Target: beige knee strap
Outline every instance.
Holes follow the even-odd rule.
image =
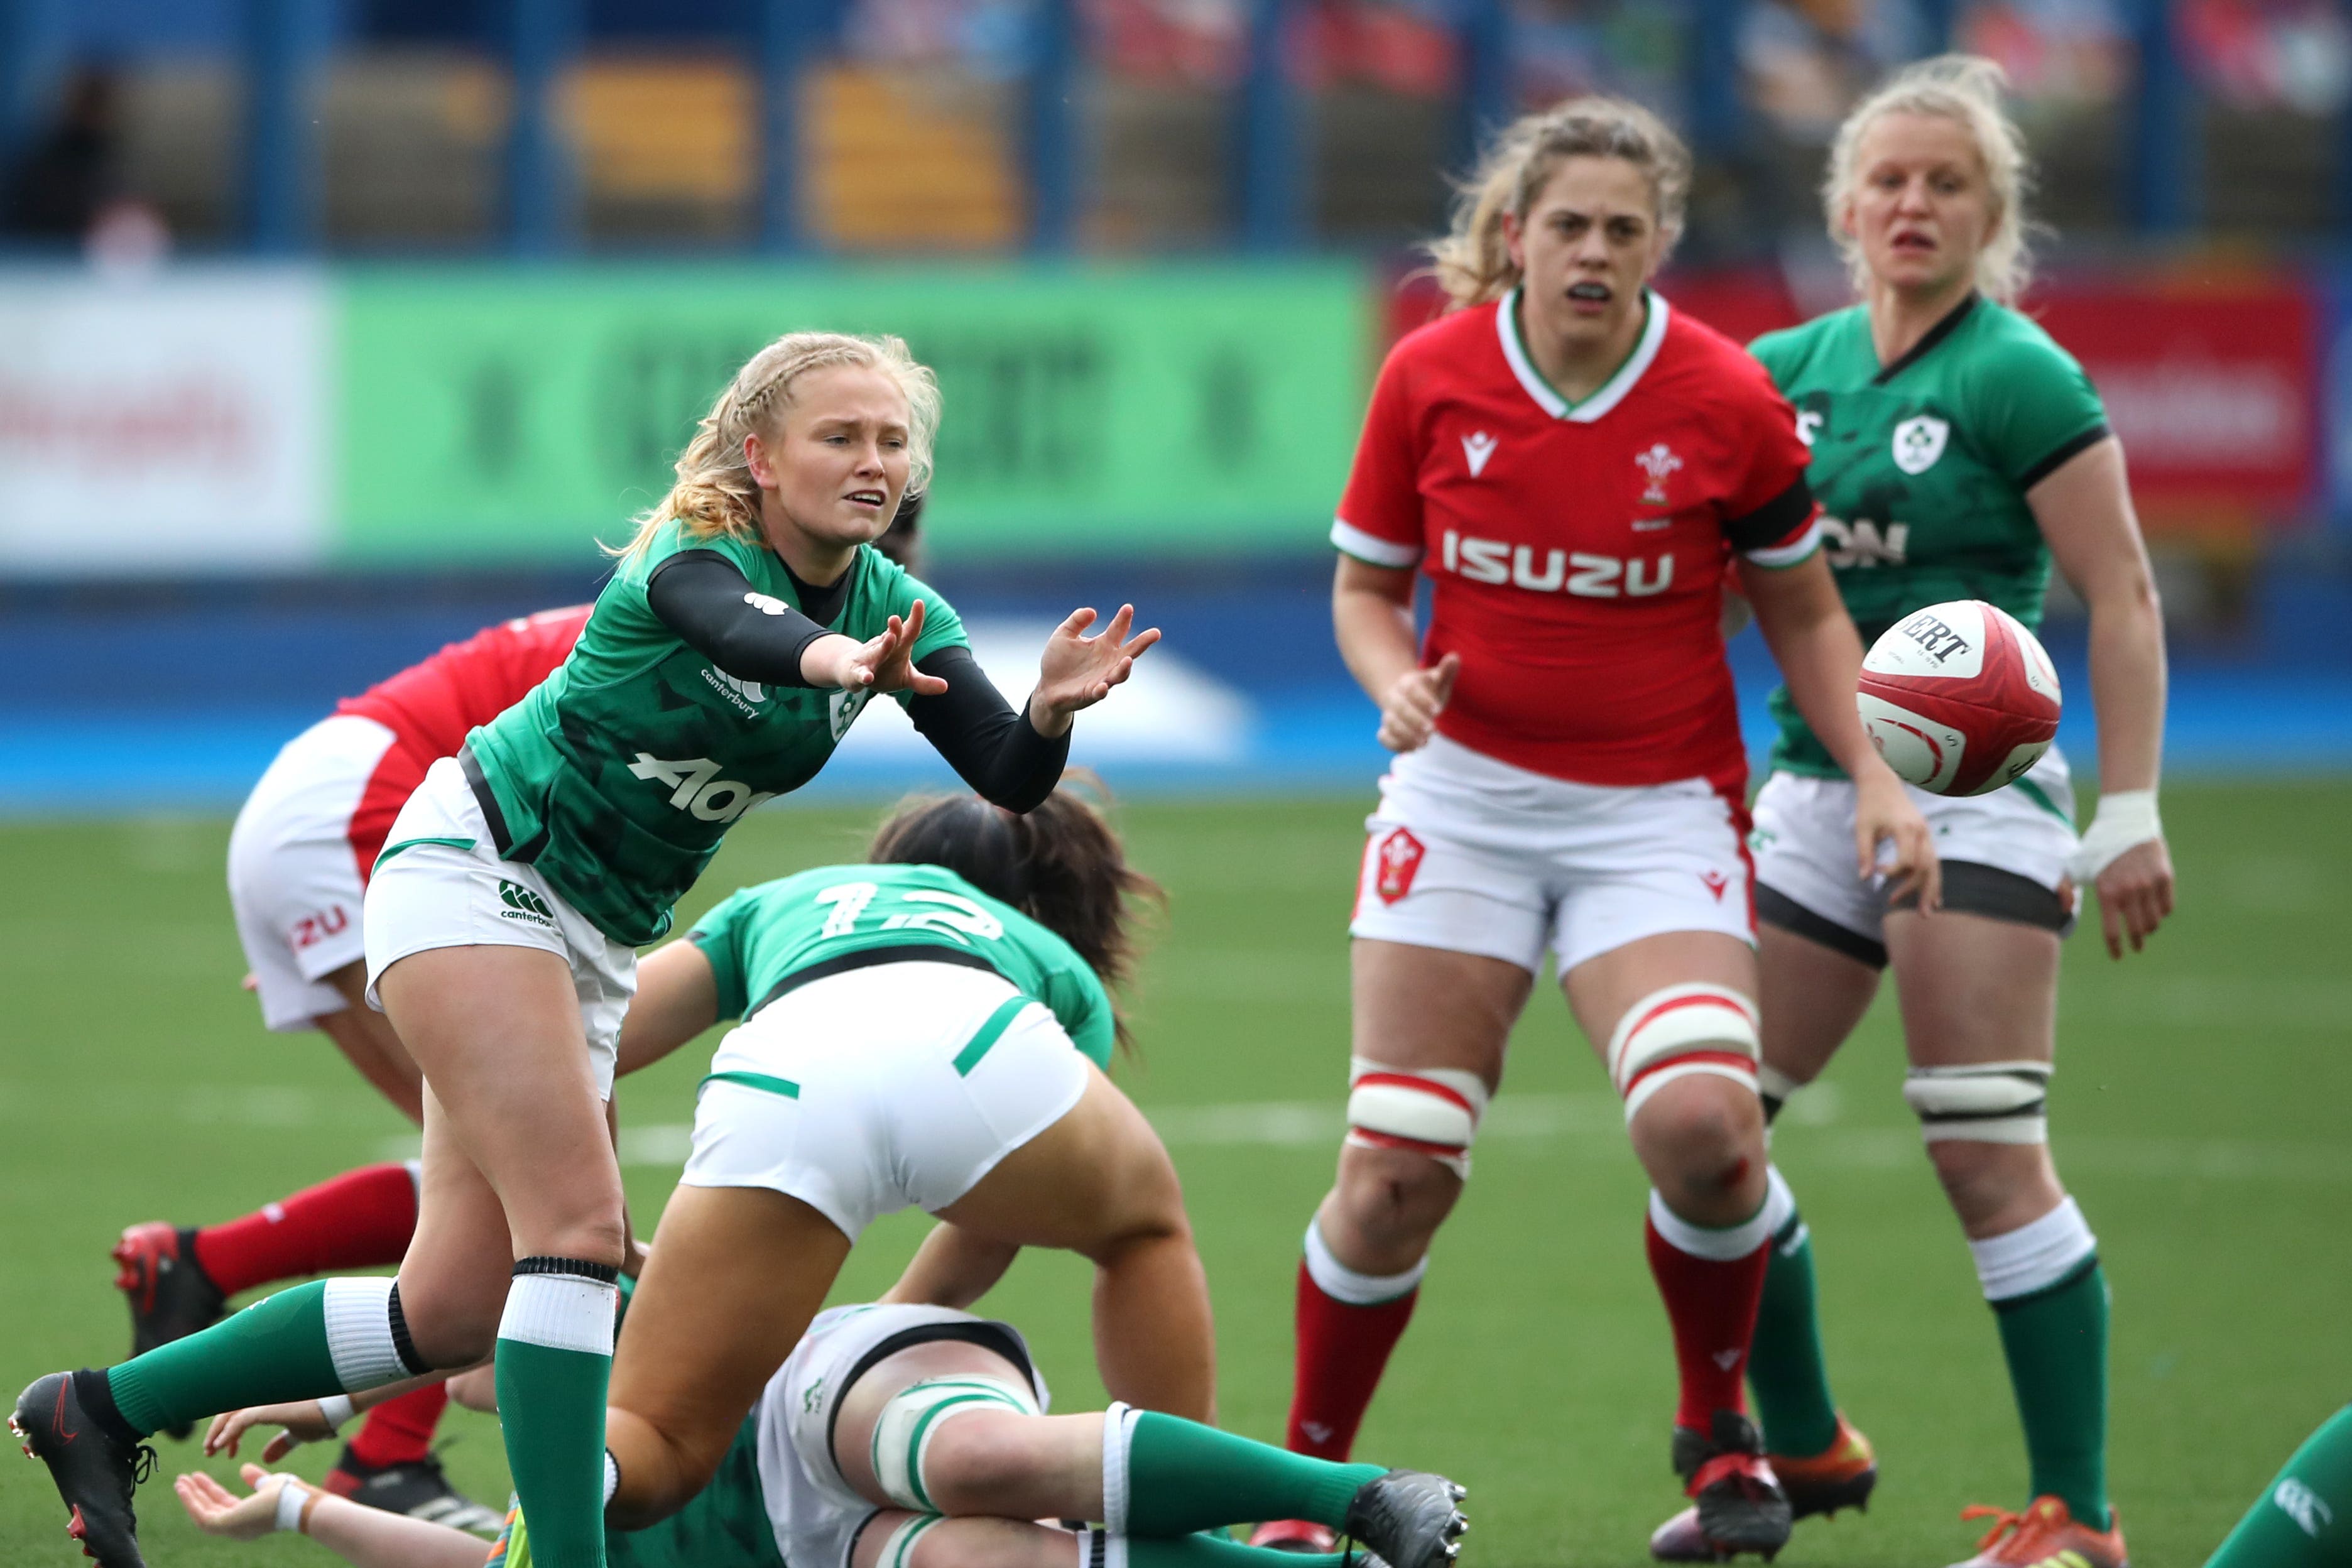
[[[1347,1142],[1357,1146],[1398,1149],[1424,1155],[1467,1180],[1470,1148],[1489,1098],[1485,1084],[1475,1073],[1447,1068],[1397,1069],[1359,1058],[1351,1058]]]
[[[1606,1055],[1613,1084],[1625,1101],[1628,1122],[1646,1100],[1665,1084],[1685,1076],[1706,1075],[1727,1078],[1755,1091],[1760,1050],[1756,1009],[1749,998],[1721,985],[1696,983],[1665,987],[1646,995],[1627,1009],[1612,1036]]]

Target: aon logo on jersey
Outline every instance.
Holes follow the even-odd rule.
[[[1651,596],[1665,592],[1671,586],[1674,561],[1670,553],[1650,558],[1622,558],[1555,549],[1538,552],[1534,547],[1460,535],[1451,529],[1443,535],[1441,558],[1444,568],[1474,582],[1514,585],[1535,593],[1561,592],[1580,596],[1604,598]]]
[[[688,812],[699,820],[731,823],[758,805],[774,797],[774,792],[757,793],[741,782],[715,777],[720,764],[705,758],[665,762],[640,751],[627,772],[642,780],[672,786],[669,805]]]
[[[1823,514],[1819,521],[1827,542],[1828,558],[1832,568],[1906,564],[1907,558],[1907,539],[1910,524],[1895,521],[1884,526],[1869,521],[1848,521]]]

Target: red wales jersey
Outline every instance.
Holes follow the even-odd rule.
[[[339,705],[335,712],[374,720],[393,731],[397,739],[373,773],[348,833],[364,883],[396,816],[434,761],[457,754],[467,734],[518,701],[567,658],[590,614],[591,605],[577,605],[507,620],[450,646]]]
[[[1725,571],[1734,551],[1761,566],[1793,566],[1818,547],[1819,532],[1792,411],[1745,350],[1648,293],[1645,326],[1629,360],[1586,400],[1571,405],[1544,381],[1518,337],[1516,290],[1500,302],[1450,314],[1400,341],[1382,367],[1331,538],[1342,552],[1379,566],[1421,568],[1435,584],[1423,664],[1458,653],[1462,669],[1437,730],[1458,742],[1514,766],[1583,784],[1633,787],[1703,776],[1733,792],[1745,782],[1745,758],[1718,619]]]

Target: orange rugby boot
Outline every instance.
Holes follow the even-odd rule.
[[[2118,1514],[2105,1531],[2095,1531],[2073,1519],[2065,1502],[2053,1495],[2035,1499],[2021,1514],[1979,1504],[1963,1510],[1961,1519],[1990,1518],[1994,1521],[1969,1559],[1953,1568],[2129,1568]]]

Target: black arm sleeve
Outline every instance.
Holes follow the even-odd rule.
[[[782,605],[778,614],[751,601],[751,584],[733,563],[713,551],[686,550],[672,556],[656,567],[646,584],[647,603],[655,615],[689,647],[707,657],[726,675],[772,686],[808,688],[800,665],[804,649],[828,630],[797,610]]]
[[[1013,709],[983,672],[967,647],[949,647],[922,657],[915,668],[949,682],[945,694],[913,697],[908,710],[913,724],[978,795],[1008,810],[1025,814],[1044,802],[1058,783],[1067,761],[1071,731],[1049,740],[1037,732],[1024,713]]]

